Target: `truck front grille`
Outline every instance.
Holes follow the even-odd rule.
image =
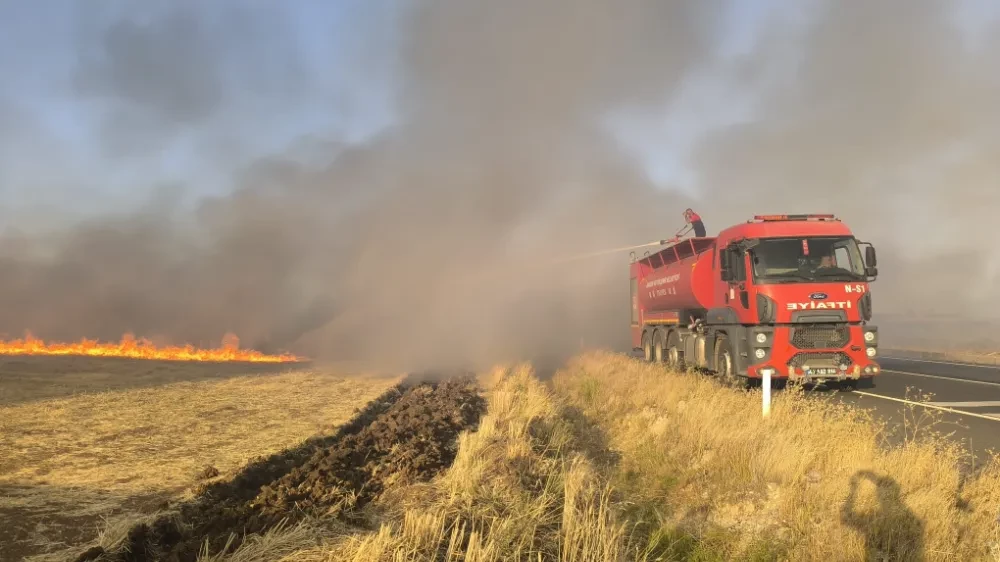
[[[806,365],[815,366],[838,366],[845,365],[849,367],[853,365],[853,360],[845,353],[839,351],[834,353],[799,353],[793,356],[788,363],[789,366],[800,368]]]
[[[791,328],[791,344],[798,349],[835,349],[844,347],[850,340],[849,326],[843,324],[816,324]]]

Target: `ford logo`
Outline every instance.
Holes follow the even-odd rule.
[[[815,300],[823,300],[828,298],[828,295],[824,293],[818,292],[809,295],[809,298]]]

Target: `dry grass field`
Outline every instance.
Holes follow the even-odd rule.
[[[478,377],[478,391],[487,399],[481,418],[464,384],[415,386],[357,424],[357,431],[326,442],[296,466],[274,462],[239,472],[239,465],[253,455],[281,449],[317,431],[330,417],[349,416],[353,405],[390,387],[395,380],[353,381],[304,372],[198,382],[9,406],[37,412],[17,422],[24,443],[40,443],[51,451],[17,467],[4,467],[4,478],[29,483],[30,491],[6,499],[5,508],[39,512],[47,506],[91,507],[90,518],[102,503],[129,511],[127,525],[107,525],[98,540],[79,537],[74,555],[99,542],[93,560],[158,560],[172,553],[180,560],[223,561],[514,561],[794,560],[830,562],[864,560],[1000,560],[1000,464],[995,460],[970,470],[968,453],[929,426],[898,436],[857,408],[788,390],[776,394],[770,418],[761,418],[759,393],[728,388],[705,376],[675,372],[614,354],[591,351],[574,358],[545,383],[525,364],[497,368]],[[149,489],[190,498],[190,508],[153,520],[157,505],[140,503]],[[223,472],[214,493],[188,494],[207,456]],[[306,407],[279,418],[272,404],[305,402],[332,409],[324,417]],[[248,405],[242,416],[219,413],[235,395]],[[337,384],[353,391],[354,401],[334,408]],[[144,419],[144,403],[175,415]],[[176,450],[178,439],[191,433],[218,449],[193,441]],[[83,453],[89,446],[106,453],[100,464]],[[135,435],[110,430],[134,419]],[[207,551],[177,549],[207,539]],[[92,400],[90,407],[64,405],[80,399]],[[91,436],[116,435],[113,446]],[[57,432],[61,438],[44,438],[39,431]],[[69,487],[91,495],[72,497]],[[78,452],[60,450],[71,442]]]
[[[578,357],[555,375],[552,386],[540,382],[528,364],[494,371],[486,391],[489,406],[477,429],[460,435],[455,463],[433,480],[392,487],[365,509],[374,526],[331,525],[319,518],[269,535],[213,560],[354,561],[440,560],[474,562],[510,560],[633,561],[674,560],[723,561],[1000,560],[1000,466],[994,461],[972,473],[964,469],[967,454],[931,428],[896,439],[861,411],[791,391],[778,395],[770,419],[761,419],[758,395],[727,388],[701,376],[675,373],[620,356],[593,352]]]
[[[358,409],[396,383],[398,379],[359,376],[346,378],[318,369],[284,365],[184,363],[62,357],[10,357],[0,365],[0,521],[0,560],[17,560],[24,556],[51,553],[91,541],[109,520],[127,520],[159,510],[165,501],[186,498],[193,486],[210,478],[223,479],[253,458],[294,446],[311,436],[328,433],[351,418]]]
[[[595,354],[577,358],[554,382],[558,391],[607,431],[609,444],[623,455],[611,481],[653,525],[652,535],[680,550],[685,560],[694,552],[709,559],[852,560],[1000,560],[1000,466],[995,459],[973,472],[967,470],[969,453],[937,431],[932,423],[917,431],[904,431],[902,436],[871,419],[865,412],[828,400],[815,400],[795,391],[778,393],[770,418],[761,418],[759,391],[749,395],[723,387],[704,377],[671,373],[627,359]]]

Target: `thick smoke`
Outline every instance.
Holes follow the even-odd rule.
[[[989,107],[997,84],[987,52],[969,50],[938,2],[906,3],[906,25],[899,25],[899,9],[829,2],[804,29],[783,22],[766,25],[760,43],[740,60],[722,60],[716,50],[721,2],[470,2],[416,2],[401,12],[398,45],[383,47],[398,61],[397,124],[363,145],[317,144],[278,152],[230,175],[240,182],[235,194],[203,200],[193,214],[168,189],[137,215],[101,217],[44,238],[10,233],[0,240],[0,330],[13,337],[26,328],[46,338],[115,338],[127,330],[168,341],[214,345],[225,331],[235,331],[247,346],[406,368],[485,365],[503,359],[556,359],[583,346],[627,347],[629,310],[626,255],[553,267],[549,261],[572,253],[647,241],[672,234],[686,205],[699,208],[713,231],[755,212],[834,211],[881,249],[880,311],[903,313],[932,303],[963,314],[974,310],[995,284],[996,250],[968,243],[989,238],[989,212],[999,204],[996,117]],[[279,17],[255,18],[242,11],[231,28],[188,7],[107,28],[82,63],[76,84],[80,95],[110,103],[100,144],[113,153],[155,155],[165,135],[201,135],[206,149],[226,160],[245,152],[239,120],[223,116],[235,105],[241,117],[280,120],[282,103],[294,103],[313,82],[297,63],[295,49],[260,30]],[[705,195],[697,202],[652,186],[639,163],[598,126],[604,116],[623,108],[640,113],[663,105],[693,73],[721,73],[739,95],[756,95],[758,112],[750,122],[716,131],[699,144],[691,163]],[[233,53],[258,62],[249,76],[232,68]],[[235,74],[255,97],[226,86]]]
[[[716,217],[736,220],[748,208],[771,212],[835,212],[844,218],[860,238],[874,242],[880,250],[880,278],[873,288],[877,322],[882,317],[887,341],[906,342],[919,334],[904,320],[940,315],[999,318],[990,300],[999,285],[1000,251],[995,244],[995,215],[1000,208],[1000,191],[995,180],[1000,172],[1000,119],[992,106],[1000,91],[1000,73],[991,61],[997,53],[996,33],[986,33],[993,43],[974,43],[958,25],[953,4],[921,0],[914,2],[829,2],[821,5],[791,50],[787,42],[773,37],[743,62],[746,68],[759,69],[762,60],[783,61],[788,72],[763,92],[754,121],[717,132],[702,144],[695,163]],[[922,325],[926,343],[960,343],[976,331],[955,331],[953,322],[946,327]]]
[[[531,2],[497,3],[439,2],[415,5],[404,18],[401,49],[400,124],[365,146],[332,150],[327,164],[302,165],[294,153],[263,159],[241,175],[242,186],[233,196],[203,202],[193,220],[156,208],[140,216],[97,219],[70,232],[47,261],[8,253],[2,294],[12,299],[1,325],[10,334],[27,327],[46,337],[115,337],[123,331],[202,343],[214,341],[226,330],[235,330],[247,344],[265,348],[287,347],[316,356],[362,359],[411,368],[485,364],[498,359],[554,357],[583,345],[627,346],[629,303],[624,256],[564,268],[546,265],[565,253],[658,238],[677,227],[684,203],[652,188],[637,165],[597,126],[600,117],[618,106],[659,103],[690,69],[711,56],[712,5],[704,3],[670,6],[653,0],[627,3],[577,2],[574,10]],[[106,130],[111,151],[153,135],[153,125],[166,121],[173,129],[205,126],[225,100],[218,54],[225,40],[204,35],[218,31],[187,14],[171,14],[150,24],[119,23],[107,30],[98,62],[87,60],[79,82],[81,91],[117,99]],[[144,114],[144,119],[121,119],[118,111]]]

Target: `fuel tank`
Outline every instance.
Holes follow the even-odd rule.
[[[698,238],[684,241],[639,260],[639,271],[638,288],[639,306],[648,313],[676,310],[707,309],[714,307],[713,298],[714,272],[712,266],[714,252],[715,238]]]

